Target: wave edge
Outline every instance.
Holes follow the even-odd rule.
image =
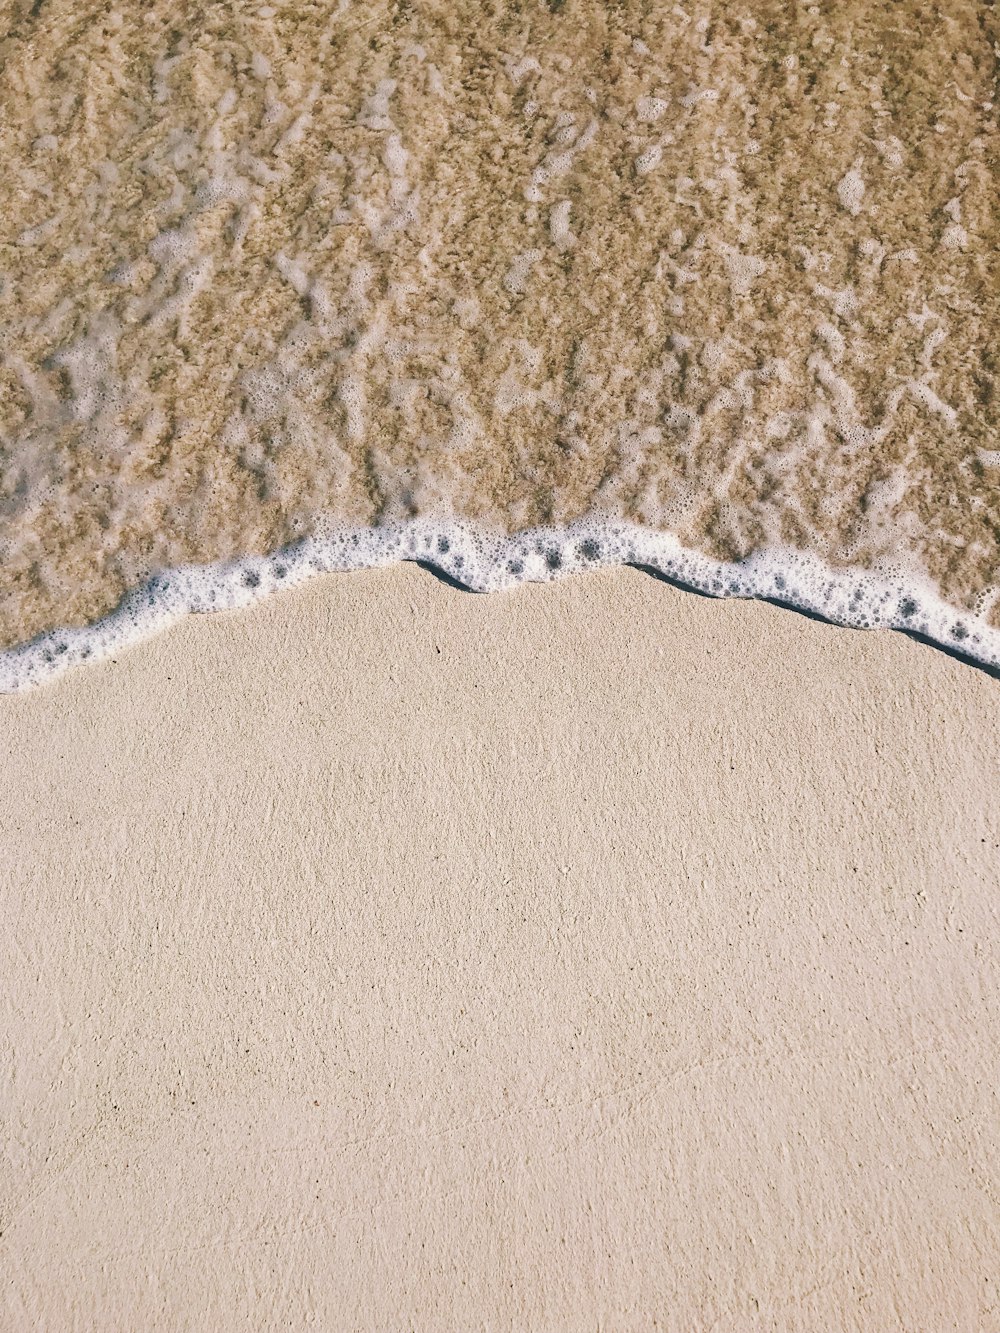
[[[155,574],[123,598],[115,610],[90,626],[54,630],[0,652],[0,693],[14,693],[37,686],[84,662],[95,662],[151,637],[187,615],[238,609],[323,573],[346,572],[412,561],[431,568],[471,592],[492,592],[623,564],[643,568],[681,587],[710,596],[766,600],[844,627],[900,630],[1000,677],[1000,632],[981,617],[949,606],[928,582],[916,576],[834,568],[817,557],[788,548],[765,548],[738,562],[721,562],[683,547],[674,535],[623,522],[581,521],[561,528],[540,527],[509,535],[491,533],[466,522],[416,519],[403,523],[371,528],[341,528],[307,538],[267,556],[254,555],[203,566],[184,566]]]

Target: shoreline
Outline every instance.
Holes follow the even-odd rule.
[[[351,573],[412,561],[469,592],[496,592],[626,565],[644,570],[677,587],[720,600],[732,598],[767,601],[841,627],[900,630],[996,677],[1000,675],[1000,628],[944,602],[925,578],[892,577],[866,570],[837,569],[815,557],[791,549],[765,548],[739,562],[721,562],[684,548],[672,534],[612,520],[584,520],[559,528],[536,528],[508,536],[491,534],[464,523],[417,520],[382,527],[336,530],[324,537],[311,537],[275,553],[156,573],[127,595],[113,612],[84,628],[60,628],[0,651],[0,695],[18,692],[57,678],[73,666],[98,662],[159,633],[185,615],[241,609],[328,572]]]

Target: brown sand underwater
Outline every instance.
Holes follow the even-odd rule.
[[[336,520],[361,526],[418,515],[457,516],[509,531],[603,511],[675,533],[691,549],[729,560],[777,543],[812,551],[835,565],[927,573],[946,599],[1000,625],[1000,467],[997,53],[1000,28],[992,5],[981,3],[560,3],[120,4],[26,0],[6,7],[0,43],[0,450],[0,646],[101,616],[152,570],[273,550]]]

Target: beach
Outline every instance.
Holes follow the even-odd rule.
[[[461,592],[414,565],[322,577],[240,612],[188,617],[141,645],[0,702],[5,1161],[2,1170],[2,1324],[9,1329],[988,1329],[1000,1323],[996,1089],[1000,714],[992,675],[897,633],[844,630],[765,603],[695,597],[631,568],[483,595]]]
[[[231,1333],[288,1329],[517,1333],[982,1333],[1000,1329],[1000,895],[1000,274],[997,16],[988,0],[662,0],[255,0],[10,0],[0,30],[0,930],[3,988],[0,1328],[16,1333]]]

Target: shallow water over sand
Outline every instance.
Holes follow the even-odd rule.
[[[471,583],[491,587],[594,563],[580,543],[606,538],[595,560],[631,558],[621,532],[700,575],[736,581],[713,591],[781,593],[782,568],[807,589],[787,598],[854,623],[906,624],[909,603],[930,609],[922,630],[992,661],[1000,622],[1000,268],[995,183],[999,176],[994,9],[976,1],[812,4],[477,3],[282,5],[105,5],[24,0],[0,43],[0,153],[5,168],[0,227],[0,647],[99,621],[154,574],[263,555],[306,541],[324,567],[344,567],[348,530],[368,555],[438,557],[441,534],[473,532]],[[526,565],[500,535],[544,531]]]

